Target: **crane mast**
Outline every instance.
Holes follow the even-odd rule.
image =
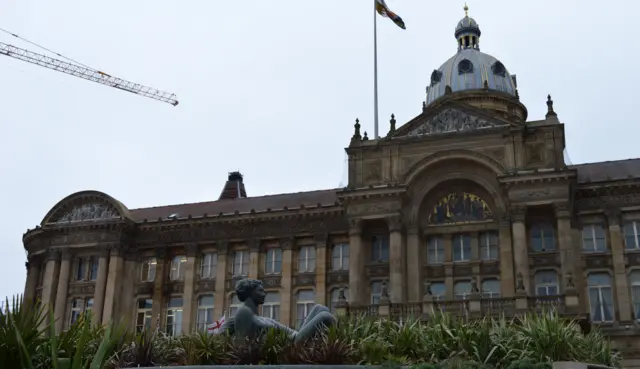
[[[0,54],[60,72],[87,80],[107,86],[112,87],[173,105],[177,106],[179,102],[176,98],[175,94],[163,91],[132,82],[127,81],[88,67],[64,61],[40,54],[8,44],[0,42]]]

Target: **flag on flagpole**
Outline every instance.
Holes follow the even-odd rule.
[[[376,0],[376,5],[375,3],[377,13],[384,17],[391,19],[396,25],[403,29],[406,29],[405,25],[401,17],[400,17],[389,9],[384,0]]]
[[[221,332],[221,329],[225,321],[225,317],[223,314],[223,317],[218,320],[215,321],[207,327],[207,332],[210,334],[217,334]]]

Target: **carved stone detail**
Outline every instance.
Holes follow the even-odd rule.
[[[227,255],[229,251],[229,245],[227,241],[220,241],[216,243],[217,253],[219,255]]]
[[[480,266],[481,274],[484,275],[493,275],[500,274],[500,263],[497,261],[493,262],[483,262]]]
[[[204,280],[199,280],[196,285],[196,292],[214,292],[215,290],[215,286],[216,284],[215,279],[202,279]]]
[[[69,289],[69,293],[72,295],[93,295],[95,292],[95,283],[80,283],[76,284],[71,284]]]
[[[350,219],[349,222],[349,233],[353,235],[361,234],[363,226],[363,222],[362,219]]]
[[[594,254],[590,255],[588,254],[583,255],[585,262],[586,268],[600,268],[611,267],[613,264],[610,255],[606,254]]]
[[[261,243],[259,239],[250,239],[248,242],[249,251],[252,252],[256,253],[260,251],[260,247]]]
[[[349,281],[349,272],[347,271],[329,271],[328,274],[327,283],[330,284],[337,284],[348,283]]]
[[[554,203],[554,207],[557,219],[558,218],[566,218],[571,217],[571,205],[567,202],[560,202],[558,203]]]
[[[316,281],[316,277],[315,274],[309,273],[302,273],[297,275],[296,275],[293,282],[294,286],[298,287],[299,286],[315,286]]]
[[[472,276],[473,274],[473,269],[471,265],[454,265],[454,275],[457,276]]]
[[[285,237],[287,238],[280,239],[280,246],[282,249],[283,250],[292,250],[295,244],[295,238],[289,237]]]
[[[456,109],[448,108],[440,112],[434,116],[428,119],[412,131],[408,133],[408,136],[426,135],[453,132],[476,130],[484,128],[490,128],[497,127],[498,125],[485,119],[473,116]]]
[[[184,293],[184,283],[181,281],[171,281],[164,284],[163,285],[163,292],[165,295],[176,294],[180,294]]]
[[[371,264],[366,266],[366,272],[368,277],[388,277],[389,275],[389,265],[387,264]]]
[[[529,257],[529,262],[530,266],[538,268],[539,267],[552,267],[560,265],[560,258],[558,253],[545,253],[543,254],[531,254]]]
[[[198,254],[199,248],[200,247],[196,244],[187,244],[185,247],[185,252],[186,256],[190,257],[194,257]]]
[[[578,192],[575,202],[576,208],[580,210],[593,210],[604,209],[610,207],[623,207],[640,205],[640,193],[636,192],[628,193],[621,193],[607,194],[598,192],[592,193]]]
[[[400,215],[395,215],[393,216],[385,218],[388,225],[389,231],[392,232],[401,231],[403,226],[402,219]]]
[[[517,222],[524,222],[526,217],[527,210],[526,206],[522,205],[516,205],[509,208],[512,221]]]
[[[438,265],[440,266],[430,266],[425,268],[425,274],[427,278],[443,278],[447,275],[445,275],[445,270],[444,266]]]
[[[89,203],[74,207],[49,223],[60,223],[79,222],[93,220],[115,219],[120,217],[118,211],[112,206],[104,204],[94,203]]]
[[[56,261],[60,259],[61,253],[59,249],[49,249],[48,251],[47,249],[46,261]]]
[[[605,213],[609,224],[612,225],[620,225],[621,223],[621,213],[620,208],[613,206],[607,206],[605,209]]]
[[[149,295],[153,294],[154,287],[154,283],[152,282],[144,282],[136,285],[136,294],[139,295]]]
[[[263,283],[265,289],[266,288],[280,288],[282,285],[282,276],[280,275],[276,275],[272,276],[264,276],[260,278]]]
[[[49,239],[49,245],[70,245],[87,243],[106,242],[116,242],[120,241],[120,237],[119,233],[115,232],[101,231],[96,232],[76,232],[69,234],[58,235],[54,236]]]
[[[357,203],[349,204],[347,208],[347,213],[354,216],[359,215],[359,216],[370,215],[383,214],[395,212],[399,211],[401,208],[401,204],[398,202],[391,202],[388,201],[384,202]]]
[[[640,253],[627,253],[627,262],[629,266],[640,266]]]
[[[329,234],[325,233],[320,233],[322,234],[315,234],[314,236],[314,240],[316,243],[318,247],[323,246],[327,246],[329,239]]]
[[[365,163],[364,176],[364,183],[376,183],[381,181],[382,177],[382,162],[379,160],[373,160]]]

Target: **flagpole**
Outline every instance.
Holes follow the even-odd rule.
[[[374,138],[377,139],[379,138],[378,129],[378,89],[377,56],[377,12],[376,8],[377,4],[377,0],[374,0],[374,13],[373,11],[374,19]]]

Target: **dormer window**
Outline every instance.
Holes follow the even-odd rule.
[[[439,70],[434,70],[431,75],[431,86],[432,86],[440,82],[442,77],[442,72],[438,71]]]
[[[495,75],[498,75],[504,77],[506,74],[506,69],[504,65],[499,61],[496,61],[491,67],[492,70]]]
[[[463,59],[458,65],[458,70],[459,74],[462,74],[473,73],[473,65],[471,61],[467,59]]]

